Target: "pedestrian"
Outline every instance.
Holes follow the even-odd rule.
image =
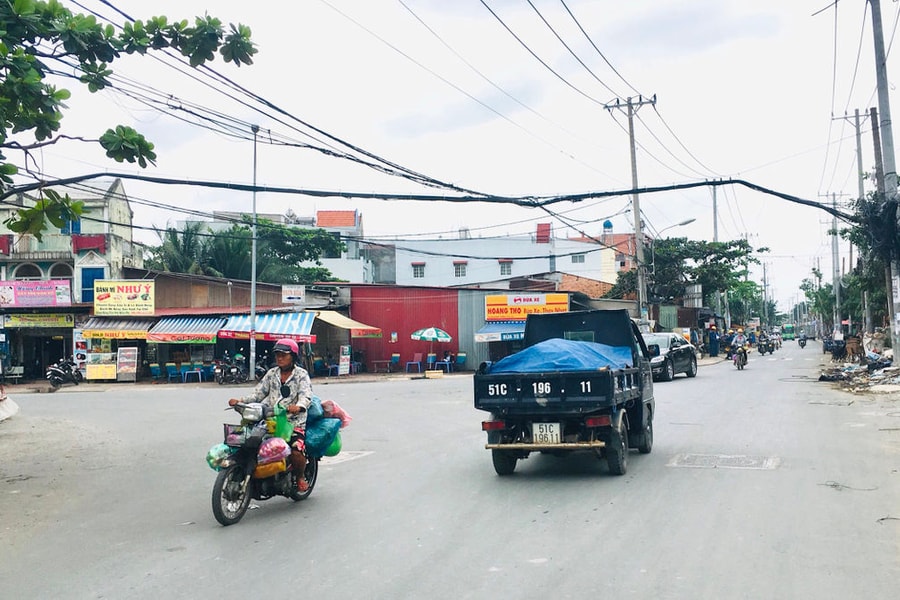
[[[709,330],[709,353],[710,357],[717,357],[719,350],[719,339],[717,330],[715,325],[712,325]]]

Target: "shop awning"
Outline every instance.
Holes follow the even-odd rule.
[[[491,322],[484,325],[480,330],[475,333],[475,342],[481,342],[504,341],[524,340],[525,321],[510,321],[508,322]]]
[[[275,313],[256,315],[255,336],[256,340],[275,341],[284,338],[288,338],[301,342],[315,343],[317,336],[310,334],[316,313],[312,312],[294,312],[290,313]],[[227,318],[229,319],[218,333],[218,337],[230,339],[250,339],[250,315],[238,315]]]
[[[364,324],[347,317],[342,314],[335,311],[318,311],[317,318],[329,324],[343,329],[350,330],[351,338],[382,338],[382,329]]]
[[[159,320],[147,333],[147,342],[166,343],[205,344],[215,343],[218,332],[226,321],[225,317],[165,317]]]
[[[118,339],[146,339],[148,330],[156,323],[156,319],[132,319],[126,318],[92,317],[82,327],[82,334],[84,338]]]

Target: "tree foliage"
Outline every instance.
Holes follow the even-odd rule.
[[[235,224],[223,231],[211,231],[202,223],[189,223],[180,232],[171,227],[160,235],[160,245],[150,249],[150,257],[146,262],[147,268],[178,273],[199,274],[248,281],[252,278],[252,236],[249,217],[243,223]],[[257,225],[257,281],[280,284],[311,284],[317,282],[334,280],[329,271],[320,265],[319,258],[324,255],[338,255],[345,247],[337,237],[321,229],[303,229],[277,224],[261,218]],[[300,266],[302,262],[315,262],[316,267]]]
[[[648,295],[656,302],[676,301],[684,297],[687,285],[700,283],[706,295],[717,291],[738,291],[742,286],[750,265],[760,261],[753,254],[767,251],[766,248],[753,249],[745,238],[727,242],[713,242],[690,240],[683,238],[665,238],[651,242],[645,249],[645,258],[649,258],[647,269]],[[636,270],[619,272],[617,282],[605,296],[611,298],[636,297]]]
[[[186,20],[170,22],[163,16],[126,23],[119,32],[111,25],[99,23],[94,16],[74,13],[56,0],[7,0],[0,3],[0,193],[10,193],[19,168],[6,157],[12,149],[24,153],[26,165],[30,152],[64,138],[59,132],[70,91],[55,86],[50,77],[68,74],[94,92],[111,86],[112,71],[108,66],[124,55],[145,55],[148,51],[173,50],[187,58],[195,68],[214,60],[217,50],[223,60],[238,65],[251,64],[256,49],[250,39],[250,29],[243,25],[230,25],[227,32],[220,20],[210,16],[196,17],[192,26]],[[52,223],[77,220],[84,206],[66,196],[50,194],[44,188],[35,207],[21,209],[5,223],[13,232],[33,234],[40,239],[47,218]],[[81,140],[100,143],[108,157],[118,162],[136,163],[143,168],[155,163],[154,145],[133,128],[120,125],[106,130],[97,140]]]

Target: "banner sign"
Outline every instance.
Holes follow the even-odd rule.
[[[485,296],[485,321],[506,321],[525,320],[528,314],[539,314],[569,312],[569,295],[565,293],[549,293],[545,294],[515,294],[489,295]]]
[[[71,306],[71,282],[67,280],[44,280],[38,281],[32,280],[26,281],[0,281],[0,307],[27,307],[50,306]]]
[[[8,328],[74,328],[74,315],[70,314],[10,314],[4,316],[3,321],[4,326]]]
[[[155,315],[155,282],[151,280],[95,280],[94,285],[94,314],[105,316],[122,316]]]

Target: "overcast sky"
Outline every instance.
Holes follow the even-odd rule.
[[[638,108],[635,120],[638,185],[648,187],[734,177],[809,200],[846,203],[857,195],[856,140],[851,116],[855,108],[865,113],[876,104],[871,15],[864,0],[846,0],[829,9],[827,0],[663,0],[626,2],[606,0],[299,0],[288,2],[159,0],[111,3],[134,19],[161,14],[180,19],[209,14],[249,26],[259,50],[253,66],[237,68],[216,60],[212,68],[284,112],[278,112],[205,77],[193,78],[171,67],[172,61],[129,59],[112,65],[117,74],[171,96],[172,114],[196,121],[190,113],[212,116],[234,128],[231,136],[199,127],[115,93],[76,93],[64,122],[64,133],[94,137],[119,122],[136,127],[155,143],[160,160],[146,175],[251,184],[253,177],[253,142],[248,125],[259,124],[256,178],[260,185],[346,192],[451,194],[314,150],[269,143],[309,144],[352,155],[345,143],[420,174],[478,192],[506,196],[545,196],[631,189],[627,112],[607,107],[617,99],[656,99]],[[359,208],[367,236],[455,237],[462,226],[481,236],[528,233],[540,222],[554,222],[555,236],[598,235],[607,218],[618,232],[634,232],[630,196],[551,205],[550,211],[475,203],[358,200],[259,193],[258,212],[309,215],[320,209]],[[764,247],[770,293],[785,311],[801,296],[797,286],[817,264],[830,280],[832,265],[829,214],[740,187],[725,186],[718,190],[718,235],[720,242],[746,236],[754,247]],[[209,213],[214,210],[252,210],[252,194],[126,182],[138,223],[161,226],[186,217],[173,209],[147,207],[142,201]],[[713,202],[710,187],[640,196],[647,233],[713,240]],[[47,148],[39,159],[49,176],[62,176],[105,170],[135,172],[73,142]],[[887,46],[896,30],[898,2],[881,2]],[[863,171],[873,171],[871,123],[862,122]],[[119,24],[124,18],[97,0],[83,0],[82,5]],[[146,231],[137,238],[155,244],[157,237]],[[888,72],[894,94],[893,63],[889,56]],[[849,260],[849,247],[841,243],[841,256]],[[691,225],[668,228],[693,217]],[[762,268],[753,274],[762,283]]]

